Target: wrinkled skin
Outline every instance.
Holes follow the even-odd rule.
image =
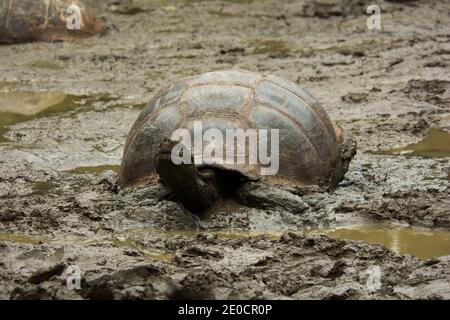
[[[80,1],[56,0],[0,0],[0,44],[7,44],[23,42],[42,41],[56,41],[71,40],[93,36],[103,31],[103,25],[89,9]],[[68,20],[71,15],[66,11],[72,3],[76,5],[80,8],[81,20],[80,29],[76,30],[69,30],[67,26]]]
[[[215,172],[211,170],[206,170],[201,172],[196,169],[194,163],[176,165],[172,162],[171,153],[174,143],[171,141],[167,141],[160,146],[156,153],[155,165],[160,176],[176,194],[179,199],[189,211],[200,212],[205,210],[214,204],[219,198],[219,190],[216,181]]]

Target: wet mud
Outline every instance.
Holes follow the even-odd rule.
[[[366,26],[365,3],[355,0],[261,1],[160,1],[87,1],[105,22],[109,32],[102,36],[74,42],[40,43],[0,46],[0,298],[9,299],[280,299],[450,299],[450,27],[448,23],[449,4],[443,1],[379,2],[382,12],[382,31],[369,31]],[[358,142],[358,151],[341,185],[332,191],[290,195],[286,205],[246,206],[227,200],[202,218],[182,210],[168,190],[159,184],[124,192],[117,181],[126,136],[144,104],[162,87],[184,76],[222,69],[242,69],[278,75],[300,84],[317,97],[332,118]],[[66,284],[68,266],[75,265],[82,271],[81,289],[71,291]],[[374,267],[381,271],[380,286],[374,289],[367,285]]]

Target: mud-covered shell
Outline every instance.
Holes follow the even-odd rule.
[[[77,0],[0,0],[0,44],[4,44],[37,41],[55,41],[70,40],[92,36],[103,31],[103,24],[83,3]],[[68,8],[74,5],[80,9],[80,28],[71,30],[68,26],[67,21],[71,15],[68,11]]]
[[[259,165],[240,164],[222,165],[216,167],[237,171],[250,178],[260,178],[269,183],[279,185],[300,187],[310,185],[329,187],[334,186],[342,177],[345,170],[341,157],[341,130],[333,124],[326,112],[310,94],[295,84],[278,77],[241,71],[218,71],[188,78],[160,91],[144,109],[134,124],[128,137],[124,152],[120,176],[120,182],[123,187],[150,183],[158,179],[154,159],[156,150],[164,138],[169,138],[175,128],[187,128],[192,134],[194,121],[201,119],[204,131],[210,128],[217,128],[225,135],[225,129],[279,129],[279,172],[275,175],[260,176],[261,169]]]

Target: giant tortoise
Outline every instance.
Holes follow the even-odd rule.
[[[0,44],[6,44],[36,41],[56,41],[71,40],[88,37],[102,32],[104,28],[102,22],[81,2],[77,0],[0,0]]]
[[[191,211],[200,212],[208,208],[225,193],[232,194],[240,185],[257,180],[269,185],[294,191],[314,186],[324,189],[334,188],[342,180],[355,153],[355,143],[344,135],[342,129],[332,122],[326,112],[308,92],[291,82],[272,75],[265,75],[244,71],[217,71],[189,77],[160,91],[143,110],[133,126],[126,142],[120,174],[120,185],[125,188],[153,183],[159,180],[170,188],[184,207]],[[195,123],[201,121],[203,133],[212,128],[217,129],[226,136],[226,129],[271,129],[275,128],[279,130],[279,170],[273,175],[261,175],[263,163],[250,163],[249,158],[244,162],[206,163],[196,162],[176,164],[173,160],[173,148],[179,143],[170,139],[175,129],[185,129],[194,136]],[[191,157],[196,159],[203,150],[190,146],[180,150],[180,157],[186,151]],[[213,140],[201,140],[205,148]],[[272,140],[266,139],[270,147]],[[234,145],[235,141],[226,143]]]

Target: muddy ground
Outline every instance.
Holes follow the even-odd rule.
[[[68,95],[62,108],[28,117],[2,122],[0,152],[0,299],[101,299],[254,298],[323,299],[450,299],[450,255],[422,259],[409,255],[400,255],[381,246],[360,241],[338,240],[309,232],[318,228],[381,222],[406,227],[421,227],[431,234],[435,230],[450,231],[450,162],[446,132],[450,130],[450,3],[443,1],[378,1],[382,11],[382,31],[367,30],[365,9],[371,2],[352,0],[274,1],[165,1],[159,0],[112,6],[106,1],[88,1],[109,26],[107,35],[73,43],[33,43],[0,47],[0,89],[10,91],[61,92]],[[306,194],[302,198],[307,208],[300,213],[276,207],[263,210],[228,204],[203,219],[182,210],[161,185],[124,193],[118,186],[116,174],[127,134],[142,107],[160,87],[184,76],[220,69],[243,69],[277,75],[298,83],[317,97],[333,119],[357,139],[358,151],[343,182],[334,192]],[[429,152],[403,155],[376,151],[402,147],[421,141],[431,130],[439,131],[441,153],[428,146]],[[69,290],[66,285],[67,268],[76,264],[82,271],[81,290]],[[373,265],[382,268],[381,287],[371,291],[367,285],[368,271]]]

